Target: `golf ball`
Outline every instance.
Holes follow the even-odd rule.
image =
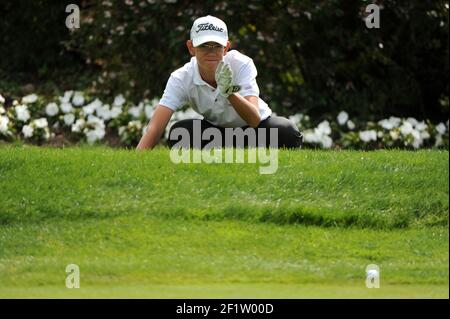
[[[379,272],[376,270],[374,269],[370,269],[372,270],[368,270],[367,273],[367,277],[377,277],[379,276]]]

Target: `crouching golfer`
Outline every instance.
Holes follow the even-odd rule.
[[[176,122],[170,129],[168,143],[169,147],[176,145],[184,147],[203,147],[207,145],[211,146],[210,141],[219,139],[221,146],[245,147],[254,146],[300,148],[303,142],[303,136],[291,121],[283,117],[273,116],[270,108],[259,96],[259,89],[256,81],[257,71],[252,59],[235,50],[230,50],[227,27],[223,21],[210,15],[195,20],[190,32],[190,38],[186,44],[192,57],[190,62],[172,73],[167,83],[163,96],[154,112],[146,132],[138,144],[137,149],[153,148],[159,141],[173,113],[182,106],[189,105],[197,112],[202,115],[203,119],[187,119]],[[257,145],[253,145],[255,140],[246,135],[244,139],[239,139],[234,136],[226,138],[227,134],[234,130],[241,132],[247,132],[253,130],[256,137]],[[189,134],[189,139],[184,139],[180,131]]]

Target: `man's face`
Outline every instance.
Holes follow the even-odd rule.
[[[200,45],[196,47],[193,47],[192,43],[189,39],[188,43],[188,47],[191,54],[192,55],[196,56],[198,64],[202,67],[206,69],[215,70],[217,66],[227,52],[231,44],[228,42],[226,47],[224,47],[218,43],[214,42],[207,42]]]

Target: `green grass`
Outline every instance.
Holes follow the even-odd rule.
[[[448,297],[448,151],[381,151],[371,152],[343,151],[280,151],[277,172],[271,175],[259,175],[259,164],[173,164],[165,147],[148,152],[91,147],[57,149],[28,146],[4,147],[0,148],[0,297],[106,297],[199,298],[244,297],[269,298],[340,297],[383,298]],[[65,289],[65,266],[70,263],[79,264],[81,273],[81,289]],[[365,288],[365,266],[376,263],[381,269],[381,289]]]

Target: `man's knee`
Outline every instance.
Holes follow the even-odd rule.
[[[260,127],[264,127],[269,129],[268,132],[272,128],[276,128],[278,136],[278,147],[295,148],[300,148],[303,143],[303,136],[294,123],[288,119],[283,117],[275,116],[271,116],[265,121],[261,122]]]
[[[185,148],[189,148],[191,144],[192,140],[193,124],[194,119],[185,119],[176,122],[170,127],[169,131],[169,135],[167,140],[167,144],[170,148],[176,143],[183,142],[183,145],[178,145]]]

